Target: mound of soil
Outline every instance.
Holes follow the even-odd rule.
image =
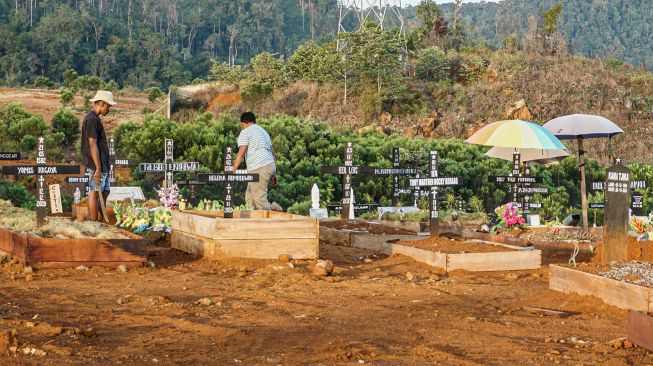
[[[512,251],[511,249],[497,245],[488,244],[455,239],[451,239],[443,237],[431,237],[422,240],[414,241],[403,241],[396,243],[402,245],[443,253],[480,253],[503,252]]]

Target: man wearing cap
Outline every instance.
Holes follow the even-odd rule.
[[[256,118],[253,112],[246,112],[241,115],[241,125],[242,129],[238,137],[237,141],[239,149],[237,157],[233,167],[236,171],[244,159],[247,165],[247,169],[248,173],[254,173],[259,175],[259,181],[248,183],[245,199],[247,205],[258,210],[271,210],[271,205],[267,198],[268,190],[268,184],[276,185],[276,167],[273,148],[269,134],[261,127],[256,124]]]
[[[108,197],[110,192],[109,172],[110,166],[108,143],[104,127],[100,118],[109,114],[110,107],[116,104],[114,100],[113,95],[110,91],[99,90],[93,98],[88,101],[93,103],[92,110],[87,113],[84,118],[82,123],[81,150],[83,158],[83,163],[87,170],[87,175],[89,178],[89,188],[88,207],[90,219],[94,221],[98,220],[99,207],[98,196],[98,186],[105,202]]]

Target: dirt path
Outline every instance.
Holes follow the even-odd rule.
[[[560,294],[547,290],[548,270],[486,273],[443,273],[400,256],[387,258],[380,254],[347,247],[326,245],[321,248],[323,257],[336,262],[335,276],[329,281],[311,275],[312,264],[308,260],[289,263],[259,261],[208,263],[165,247],[153,248],[151,255],[158,268],[133,270],[126,273],[96,267],[87,272],[71,270],[53,270],[24,274],[20,265],[4,264],[0,272],[0,365],[348,365],[359,364],[384,365],[522,365],[526,364],[607,365],[653,365],[653,355],[640,349],[612,349],[607,341],[625,336],[626,312],[606,305],[596,299]],[[523,306],[542,306],[566,311],[573,314],[568,318],[544,317],[523,311]],[[4,340],[14,329],[19,343],[18,356],[2,349]],[[45,356],[21,354],[24,347],[47,352]],[[211,299],[210,306],[195,303],[202,298]]]

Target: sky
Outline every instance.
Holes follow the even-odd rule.
[[[422,0],[402,0],[402,4],[403,6],[408,5],[416,5]],[[436,0],[436,3],[440,4],[447,3],[452,3],[455,1],[451,0]],[[463,2],[465,3],[474,2],[481,2],[478,0],[464,0]],[[501,0],[499,0],[485,0],[488,2],[497,2]]]

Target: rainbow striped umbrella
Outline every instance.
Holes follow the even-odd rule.
[[[486,125],[466,140],[469,143],[481,145],[520,149],[524,148],[546,150],[565,150],[566,148],[558,138],[554,136],[551,132],[541,126],[534,123],[520,120],[509,120],[496,122]]]

